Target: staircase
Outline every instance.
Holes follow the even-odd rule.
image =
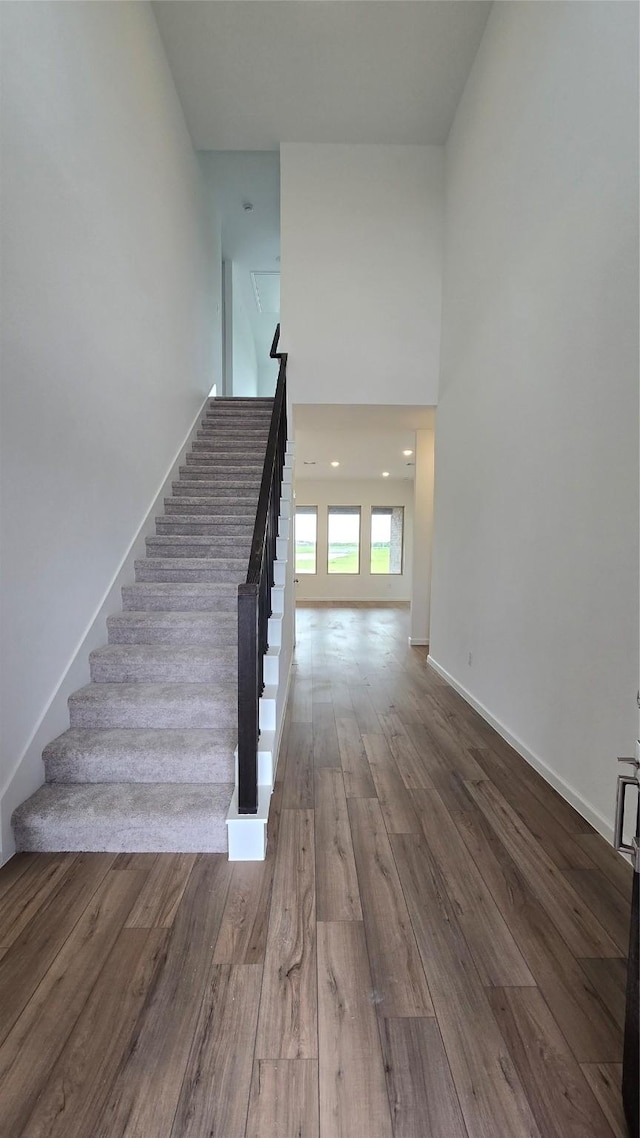
[[[122,612],[107,619],[108,644],[90,655],[91,682],[69,698],[70,728],[43,750],[46,783],[13,813],[16,848],[22,851],[216,852],[228,849],[225,821],[234,786],[234,755],[237,737],[237,585],[245,579],[272,409],[273,399],[212,399],[162,515],[156,518],[156,536],[147,538],[147,557],[135,562],[135,582],[122,588]]]

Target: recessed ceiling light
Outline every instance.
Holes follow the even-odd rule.
[[[403,449],[403,455],[406,456],[411,456],[413,453],[413,451],[409,449],[405,449],[404,451]]]
[[[248,213],[253,212],[254,206],[250,201],[244,201],[242,205],[243,211]]]
[[[389,477],[389,472],[385,471],[386,472],[382,472],[382,477]]]
[[[334,460],[334,461],[331,462],[331,466],[335,468],[339,466],[340,464],[339,462]]]

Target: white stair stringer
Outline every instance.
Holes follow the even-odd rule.
[[[256,815],[241,815],[238,810],[237,797],[238,781],[236,748],[236,781],[227,820],[229,861],[265,860],[267,844],[267,827],[271,795],[274,787],[291,672],[291,658],[293,642],[293,575],[292,571],[290,521],[292,514],[293,448],[290,442],[287,446],[281,491],[281,500],[273,587],[271,591],[272,614],[268,623],[268,650],[263,659],[264,690],[259,702],[258,785],[258,810]]]

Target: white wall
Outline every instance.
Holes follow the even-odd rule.
[[[274,396],[278,365],[268,357],[278,317],[278,311],[262,312],[257,309],[252,272],[280,273],[280,157],[278,151],[200,151],[198,157],[207,185],[211,188],[221,222],[223,255],[226,262],[233,263],[237,277],[235,286],[243,300],[246,317],[251,327],[256,358],[257,390],[259,395]],[[249,202],[253,205],[252,211],[245,211],[242,204]]]
[[[288,382],[292,402],[437,404],[440,335],[443,184],[443,147],[285,144],[281,148],[281,287],[282,349],[289,351]]]
[[[312,505],[318,507],[317,574],[297,574],[296,600],[409,601],[411,596],[411,575],[413,551],[413,482],[405,480],[389,479],[317,480],[297,479],[295,490],[295,506]],[[404,544],[403,573],[395,575],[370,574],[370,516],[371,506],[404,506]],[[360,574],[327,574],[327,511],[329,506],[345,505],[361,506]]]
[[[413,589],[411,599],[410,640],[412,645],[428,645],[430,634],[430,611],[434,494],[434,431],[421,429],[416,431],[415,452],[413,523],[413,558],[412,571]]]
[[[638,189],[637,6],[629,4],[495,4],[448,142],[441,393],[436,428],[436,475],[431,650],[436,661],[487,710],[580,809],[607,833],[613,814],[617,755],[634,753],[638,675]]]
[[[2,642],[3,656],[0,791],[3,807],[3,845],[6,850],[11,782],[35,732],[207,392],[216,378],[211,365],[219,338],[216,317],[218,273],[212,273],[211,233],[199,171],[149,4],[2,4],[2,297],[3,303],[2,390]],[[20,783],[28,793],[43,780],[41,761],[32,757]]]
[[[240,277],[242,269],[234,262],[231,268],[232,276],[232,396],[256,397],[258,390],[258,374],[255,341],[249,318],[246,310]]]

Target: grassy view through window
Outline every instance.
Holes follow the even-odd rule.
[[[329,574],[357,574],[360,570],[360,507],[329,507],[328,516],[328,559],[327,568]]]
[[[297,507],[295,514],[295,574],[315,574],[317,570],[317,507]]]
[[[404,511],[403,507],[372,507],[371,514],[371,552],[370,573],[375,574],[402,574],[403,529]]]

